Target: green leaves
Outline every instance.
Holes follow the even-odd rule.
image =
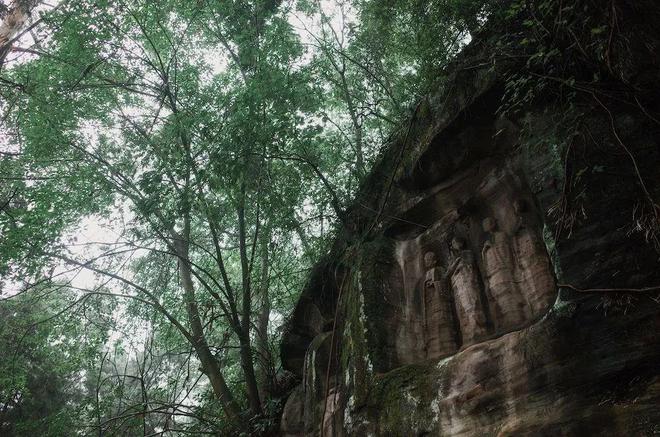
[[[239,339],[252,338],[255,318],[280,322],[293,305],[312,260],[321,253],[344,209],[391,131],[411,104],[438,78],[438,72],[463,45],[468,26],[483,4],[469,1],[336,3],[333,10],[319,10],[318,2],[301,2],[295,13],[277,1],[85,1],[67,2],[46,17],[37,30],[42,37],[33,58],[3,70],[0,91],[13,103],[2,106],[9,128],[5,147],[13,153],[0,162],[0,174],[8,183],[0,189],[0,264],[7,282],[42,282],[47,290],[59,289],[54,276],[67,269],[74,269],[61,279],[76,284],[76,296],[86,303],[83,311],[72,305],[66,327],[57,325],[62,341],[82,349],[65,357],[85,378],[86,393],[72,403],[85,412],[82,425],[124,435],[164,426],[163,412],[144,413],[144,398],[167,405],[184,400],[191,406],[185,422],[192,430],[217,432],[220,394],[214,386],[215,401],[206,396],[182,395],[182,387],[196,393],[201,343],[221,366],[217,372],[227,383],[229,394],[245,409],[251,392],[245,390],[249,367],[260,362],[237,354]],[[76,242],[79,224],[90,218],[107,226],[107,232]],[[314,24],[306,33],[291,24],[302,10]],[[27,388],[29,380],[18,375],[13,381],[0,381],[0,386]],[[48,351],[50,342],[34,332],[35,347]],[[182,268],[191,269],[192,285],[182,289]],[[277,325],[265,329],[273,335],[266,344],[277,343]],[[94,280],[74,280],[73,276],[93,271]],[[122,365],[133,383],[124,382]],[[34,294],[36,302],[47,302],[41,294]],[[258,426],[273,426],[274,421],[264,420]],[[257,300],[268,295],[269,305]]]
[[[57,436],[65,434],[67,429],[73,429],[78,419],[75,403],[81,394],[79,385],[75,384],[81,363],[90,350],[86,348],[85,339],[91,339],[95,334],[91,332],[80,332],[78,324],[71,325],[63,318],[53,318],[70,300],[71,296],[68,292],[59,295],[45,294],[37,300],[21,296],[8,301],[0,301],[0,348],[3,352],[0,356],[0,398],[5,406],[0,413],[0,431],[4,435],[34,435]]]

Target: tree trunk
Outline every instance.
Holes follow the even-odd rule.
[[[341,82],[342,93],[344,94],[344,99],[348,110],[352,125],[354,136],[354,143],[356,158],[356,170],[358,177],[358,181],[362,180],[366,174],[366,170],[364,158],[363,141],[363,132],[351,93],[345,75],[345,66],[341,71],[339,71]]]
[[[237,420],[240,414],[240,410],[223,376],[218,362],[209,349],[204,333],[195,297],[194,283],[192,279],[191,266],[189,260],[189,230],[187,225],[183,237],[177,236],[175,243],[179,260],[181,283],[184,291],[186,310],[194,340],[193,346],[202,366],[203,371],[210,380],[214,393],[221,402],[225,412],[231,420]]]
[[[251,342],[248,334],[239,335],[241,366],[245,377],[247,393],[251,411],[253,415],[258,415],[262,414],[262,409],[259,394],[257,381],[254,368]]]
[[[260,306],[257,324],[257,337],[258,369],[258,379],[261,398],[263,402],[271,396],[273,384],[273,369],[268,337],[268,326],[271,308],[269,296],[269,236],[267,233],[261,240],[261,244],[262,262],[260,290],[259,296],[260,300]]]
[[[237,210],[239,230],[239,248],[241,261],[242,281],[242,310],[241,331],[238,336],[239,337],[241,368],[244,374],[248,399],[251,411],[254,416],[262,414],[262,410],[259,396],[257,380],[255,374],[250,336],[251,324],[252,300],[250,273],[250,265],[248,256],[247,245],[245,219],[245,184],[243,183],[241,190],[241,196]]]

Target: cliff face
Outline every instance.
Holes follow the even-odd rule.
[[[483,56],[491,49],[486,41],[476,41],[454,66],[450,84],[428,96],[416,109],[406,129],[387,147],[349,213],[351,219],[327,257],[317,264],[292,316],[282,347],[283,366],[298,376],[299,384],[290,394],[282,418],[282,435],[452,435],[650,435],[660,433],[660,266],[654,231],[658,225],[655,204],[660,197],[660,124],[651,116],[658,108],[657,95],[648,94],[638,108],[588,93],[576,100],[580,122],[564,129],[567,108],[538,98],[521,111],[505,116],[500,113],[507,77],[516,64],[483,65]],[[645,66],[644,77],[659,78],[657,65]]]

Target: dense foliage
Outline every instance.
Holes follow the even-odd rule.
[[[86,0],[45,2],[16,0],[0,7],[0,300],[0,435],[145,435],[267,433],[275,429],[288,379],[279,367],[277,347],[281,330],[313,261],[323,254],[352,197],[390,136],[401,128],[419,97],[445,80],[445,68],[478,31],[518,16],[494,55],[527,65],[507,79],[505,113],[531,103],[543,93],[565,97],[605,75],[616,76],[624,69],[616,62],[611,13],[589,22],[580,20],[583,9],[600,7],[586,0],[570,5],[554,2],[451,0],[356,0],[352,1],[212,0]]]
[[[274,427],[287,382],[276,357],[278,337],[312,261],[320,255],[344,214],[347,203],[390,134],[469,37],[470,26],[477,26],[475,7],[471,2],[337,2],[260,0],[256,1],[63,1],[53,4],[18,0],[4,7],[0,86],[2,114],[0,248],[2,332],[0,427],[3,434],[43,434],[156,435],[181,432],[267,432]]]

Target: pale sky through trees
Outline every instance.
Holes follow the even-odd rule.
[[[76,242],[68,245],[72,254],[90,258],[101,254],[100,246],[117,244],[121,242],[122,227],[132,219],[126,207],[118,207],[113,217],[105,218],[95,215],[83,218],[78,226],[61,240]],[[316,42],[312,34],[317,34],[320,30],[319,18],[314,19],[291,8],[288,17],[289,22],[296,31],[303,44],[312,45]],[[326,16],[331,18],[328,24],[336,32],[341,32],[342,27],[355,20],[355,13],[347,3],[341,9],[332,0],[326,0],[319,2]],[[54,270],[62,280],[69,279],[74,287],[92,289],[105,280],[97,274],[83,268],[66,275],[67,266],[61,265]],[[208,48],[202,50],[200,55],[209,68],[205,74],[209,81],[216,75],[225,71],[230,61],[229,55],[219,45],[216,49]],[[48,35],[38,35],[39,25],[33,31],[24,33],[16,42],[16,46],[26,48],[39,48],[40,44],[49,39]],[[81,127],[80,131],[87,140],[89,148],[94,149],[100,133],[116,136],[121,134],[120,128],[113,132],[99,131],[98,126],[90,125]],[[50,2],[43,2],[34,11],[28,25],[33,25],[41,14],[59,7],[62,2],[66,3],[67,0],[57,0]],[[8,58],[5,68],[11,68],[15,65],[25,63],[35,59],[39,55],[18,51],[14,56]],[[0,131],[0,151],[8,153],[16,153],[19,147],[10,141],[6,132]],[[3,294],[10,297],[21,290],[21,284],[13,284],[5,287]],[[139,116],[143,109],[129,107],[122,111],[131,116]],[[141,103],[150,105],[152,110],[156,111],[156,103],[145,99]],[[306,64],[310,61],[313,51],[309,50],[303,60]],[[304,220],[305,208],[300,211]],[[176,23],[176,19],[172,17],[171,22]],[[341,113],[334,115],[341,117]]]
[[[0,72],[0,179],[0,288],[0,309],[10,311],[6,329],[20,337],[6,340],[18,345],[25,339],[35,342],[30,348],[16,350],[20,359],[6,362],[8,379],[0,384],[6,411],[23,408],[16,393],[27,395],[25,384],[42,378],[80,381],[71,388],[81,400],[56,403],[68,409],[62,423],[77,417],[90,429],[120,433],[137,426],[156,432],[171,425],[169,421],[197,430],[268,428],[278,402],[276,393],[282,377],[278,346],[284,325],[316,259],[324,255],[339,226],[347,220],[348,205],[386,142],[401,129],[415,102],[437,78],[437,72],[459,51],[466,34],[456,19],[419,5],[391,4],[389,15],[380,13],[374,0],[355,2],[303,0],[258,2],[81,0],[40,1],[10,46]],[[34,352],[51,374],[26,374],[31,357],[21,351]],[[28,7],[34,0],[17,0]],[[39,331],[22,339],[20,333]],[[74,394],[61,392],[62,400]],[[185,401],[185,412],[177,409]]]

